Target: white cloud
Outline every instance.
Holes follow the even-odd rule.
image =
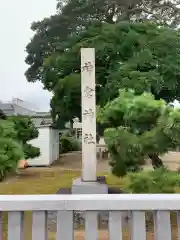
[[[35,83],[28,83],[25,78],[24,73],[28,67],[24,61],[26,55],[25,48],[33,34],[30,29],[30,26],[33,21],[40,20],[51,15],[55,12],[56,4],[56,0],[25,0],[9,1],[1,0],[0,7],[0,20],[1,24],[0,45],[0,100],[7,101],[12,99],[12,97],[18,97],[24,100],[28,100],[34,103],[39,106],[41,110],[49,110],[49,100],[52,94],[43,90],[42,86],[39,82]]]

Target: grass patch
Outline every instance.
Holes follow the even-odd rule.
[[[26,170],[28,171],[26,172],[25,172],[21,175],[15,178],[8,180],[4,182],[0,183],[0,194],[55,194],[59,188],[64,187],[70,187],[73,179],[79,176],[80,176],[80,172],[74,171],[75,172],[67,171],[41,171],[33,173],[34,172]]]
[[[25,170],[22,174],[16,177],[0,183],[0,194],[55,194],[59,189],[60,188],[71,187],[73,179],[77,178],[81,175],[80,171],[74,171],[49,169],[48,171],[44,170],[45,171],[37,170],[34,172],[30,170]],[[122,188],[124,184],[122,179],[120,179],[110,174],[109,175],[102,173],[98,173],[98,175],[106,175],[108,184],[114,186]]]

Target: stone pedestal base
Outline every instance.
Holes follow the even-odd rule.
[[[106,184],[105,179],[102,183],[102,181],[90,182],[83,182],[81,178],[78,178],[74,180],[72,184],[72,194],[108,194],[108,187]],[[82,224],[83,226],[85,223],[84,212],[75,212],[74,215],[75,213],[74,217],[75,229],[78,229],[78,226]],[[105,222],[103,221],[107,222],[108,218],[108,211],[107,213],[106,211],[98,215],[98,222],[99,226],[102,221]]]
[[[72,184],[72,194],[108,194],[108,186],[106,183],[105,179],[101,179],[104,177],[98,177],[97,182],[84,182],[79,178],[75,179]],[[103,211],[98,215],[99,227],[101,224],[104,225],[104,223],[107,228],[108,224],[108,211]],[[77,228],[78,224],[84,224],[84,213],[82,212],[76,212],[75,215],[75,228]],[[122,226],[124,227],[128,227],[129,222],[131,215],[131,214],[126,211],[124,211],[123,216]]]
[[[72,184],[72,194],[108,194],[108,185],[107,187],[106,183],[101,183],[97,181],[98,182],[84,182],[80,179],[82,178],[78,178],[74,180]]]

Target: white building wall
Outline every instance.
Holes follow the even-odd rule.
[[[59,159],[59,132],[60,131],[56,130],[56,159]]]
[[[32,159],[28,159],[28,162],[29,166],[47,166],[51,164],[50,160],[50,132],[51,128],[47,127],[42,127],[44,128],[39,128],[39,137],[36,139],[32,139],[34,140],[29,141],[29,143],[36,147],[39,147],[40,149],[41,155],[39,157]]]
[[[59,131],[55,129],[53,130],[54,132],[54,136],[53,134],[54,138],[54,158],[56,161],[59,157]]]
[[[54,156],[54,152],[53,145],[54,145],[53,142],[53,133],[54,133],[52,128],[50,128],[49,131],[49,160],[51,165],[53,162],[54,157],[53,154]]]
[[[59,131],[55,129],[52,129],[51,127],[50,132],[50,162],[51,164],[59,158]]]

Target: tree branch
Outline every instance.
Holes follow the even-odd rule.
[[[159,158],[159,156],[157,154],[153,153],[148,155],[152,162],[152,165],[154,169],[155,169],[159,168],[164,167],[163,164],[163,162],[161,158]]]

